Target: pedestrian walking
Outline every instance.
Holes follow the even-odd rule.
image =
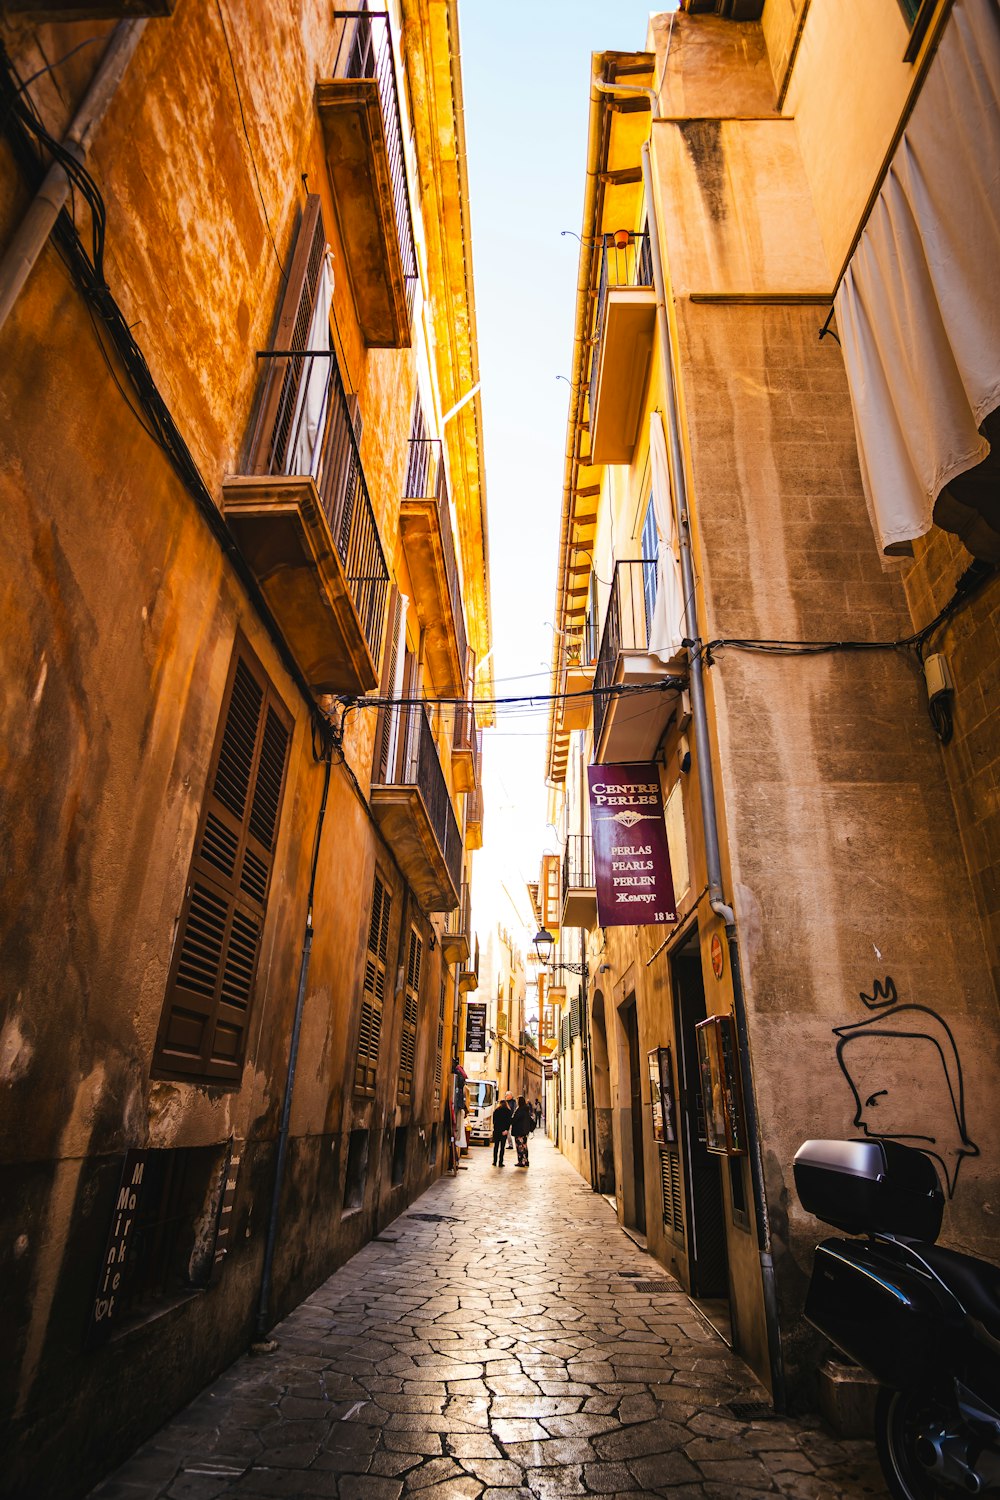
[[[528,1147],[528,1136],[535,1128],[534,1112],[527,1104],[524,1096],[519,1096],[511,1123],[511,1131],[513,1135],[517,1154],[517,1166],[527,1168],[529,1164]]]
[[[513,1112],[508,1102],[508,1098],[504,1098],[494,1109],[493,1118],[493,1166],[504,1167],[504,1154],[508,1141]]]

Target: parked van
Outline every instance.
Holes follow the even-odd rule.
[[[493,1080],[470,1079],[466,1083],[466,1095],[469,1102],[469,1112],[465,1121],[467,1137],[470,1142],[478,1142],[489,1143],[492,1137],[492,1120],[499,1093],[498,1083]]]

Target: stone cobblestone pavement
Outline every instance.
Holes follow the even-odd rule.
[[[835,1440],[813,1419],[740,1420],[728,1403],[762,1401],[765,1393],[672,1281],[667,1292],[639,1292],[629,1280],[667,1281],[664,1271],[622,1233],[611,1210],[539,1133],[533,1139],[531,1169],[493,1169],[488,1150],[474,1151],[460,1177],[442,1179],[383,1233],[396,1243],[371,1242],[274,1330],[281,1347],[271,1355],[241,1358],[93,1493],[92,1500],[213,1500],[217,1497],[337,1497],[341,1500],[556,1500],[579,1495],[744,1500],[775,1494],[802,1500],[851,1500],[886,1495],[869,1442]]]

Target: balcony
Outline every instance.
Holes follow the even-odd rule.
[[[591,463],[600,464],[631,463],[651,354],[655,322],[655,294],[652,283],[652,262],[648,236],[620,232],[604,236],[594,329],[595,345],[592,357],[589,398]]]
[[[468,966],[460,971],[458,977],[458,987],[460,992],[467,993],[477,989],[479,981],[479,971],[480,949],[478,936],[476,936],[473,961]],[[499,1016],[496,1030],[500,1030]]]
[[[469,882],[462,882],[459,905],[452,911],[448,913],[441,939],[442,955],[448,964],[464,964],[470,955],[471,913],[471,895]]]
[[[567,928],[590,929],[596,924],[597,910],[592,841],[591,835],[570,835],[567,840],[562,867],[562,925]]]
[[[371,787],[370,802],[373,814],[406,879],[424,912],[451,912],[458,906],[461,883],[462,840],[424,705],[410,705],[383,709],[389,740],[387,781]]]
[[[654,756],[674,710],[677,693],[662,662],[648,651],[648,632],[656,592],[656,563],[646,558],[616,563],[595,675],[594,692],[594,763],[649,762]],[[648,692],[627,691],[645,687]]]
[[[483,795],[481,786],[477,786],[473,791],[468,794],[466,805],[466,845],[469,850],[474,851],[483,848]]]
[[[571,643],[567,648],[568,657],[565,676],[565,691],[568,697],[563,700],[561,724],[564,730],[585,730],[590,727],[593,703],[592,698],[599,644],[595,619],[589,611],[584,626],[582,638]]]
[[[418,274],[394,58],[388,15],[384,12],[355,10],[336,13],[344,22],[333,78],[317,83],[316,96],[344,255],[361,329],[369,346],[401,348],[411,345],[410,316]]]
[[[455,709],[455,726],[452,750],[452,773],[456,790],[470,794],[478,784],[480,753],[478,732],[475,725],[474,707],[471,699]]]
[[[390,580],[337,362],[331,351],[283,351],[258,354],[264,369],[247,474],[230,477],[223,482],[224,515],[307,682],[316,693],[364,692],[376,686]]]
[[[425,634],[425,656],[436,688],[443,694],[458,697],[465,693],[468,643],[441,443],[440,439],[411,439],[400,516],[400,534],[412,585],[416,614]]]

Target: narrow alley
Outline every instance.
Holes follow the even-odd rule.
[[[885,1493],[871,1443],[833,1440],[815,1419],[767,1419],[765,1392],[670,1279],[620,1229],[611,1209],[539,1133],[532,1140],[530,1170],[494,1169],[488,1150],[473,1150],[461,1175],[441,1179],[276,1328],[277,1352],[240,1359],[93,1493],[92,1500],[210,1500],[223,1496],[339,1497],[343,1500],[391,1500],[417,1492],[429,1500],[547,1500],[583,1494],[738,1498],[774,1493],[809,1500],[852,1500]]]

